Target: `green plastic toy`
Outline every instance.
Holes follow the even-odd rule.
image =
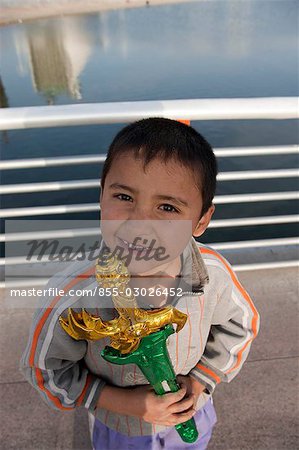
[[[169,356],[166,346],[166,341],[169,336],[175,332],[172,325],[168,324],[160,330],[142,338],[140,345],[136,350],[128,354],[122,354],[117,350],[107,345],[101,354],[103,358],[111,363],[120,365],[129,364],[136,364],[153,387],[156,394],[162,395],[168,392],[174,392],[179,391],[180,387],[177,381]],[[175,427],[181,438],[184,442],[191,443],[195,442],[198,437],[198,432],[193,418],[183,423],[175,426]]]

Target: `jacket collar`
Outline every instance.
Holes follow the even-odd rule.
[[[179,287],[182,288],[183,292],[188,292],[192,293],[197,294],[203,293],[204,286],[209,283],[209,278],[206,266],[201,255],[200,250],[194,238],[192,237],[181,255],[182,267],[180,280]],[[107,246],[102,238],[100,245],[100,253]]]
[[[202,293],[205,285],[209,283],[209,278],[206,266],[201,255],[200,250],[194,238],[191,238],[190,242],[186,247],[182,255],[183,259],[180,288],[181,286],[184,292],[185,291],[196,294]]]

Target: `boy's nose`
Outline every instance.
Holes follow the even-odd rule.
[[[125,222],[122,227],[122,236],[128,240],[129,242],[134,243],[138,245],[142,245],[142,242],[145,238],[148,242],[155,238],[152,225],[150,220],[144,219],[132,219]],[[143,245],[147,245],[144,241]],[[135,242],[136,238],[138,241]]]
[[[136,220],[139,221],[143,220],[144,221],[153,219],[152,213],[149,208],[137,206],[135,206],[135,208],[131,210],[129,216],[129,220],[136,221]]]

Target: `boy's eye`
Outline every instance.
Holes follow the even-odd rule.
[[[174,212],[178,213],[179,211],[173,206],[169,204],[164,204],[159,207],[159,208],[163,210],[161,211],[170,212]]]
[[[127,201],[131,201],[133,200],[132,197],[128,196],[130,195],[124,194],[120,193],[122,194],[118,194],[114,195],[114,197],[120,199],[118,200]]]

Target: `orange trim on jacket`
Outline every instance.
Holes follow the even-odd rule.
[[[33,337],[29,360],[30,367],[34,368],[34,363],[35,355],[39,337],[41,333],[42,329],[52,310],[55,306],[62,296],[58,294],[53,300],[50,305],[46,310],[36,327]],[[73,408],[69,408],[62,405],[58,397],[56,397],[46,388],[44,384],[44,380],[41,369],[35,367],[35,373],[37,381],[38,386],[59,409],[66,410],[70,410]],[[68,292],[71,288],[80,282],[83,278],[88,278],[94,274],[94,267],[91,267],[90,269],[74,278],[71,282],[67,284],[65,288],[63,289],[64,293]],[[77,401],[79,406],[81,404],[89,384],[90,384],[91,378],[87,377],[86,383],[84,388],[80,396]]]
[[[246,291],[241,285],[233,271],[224,259],[216,252],[210,249],[206,248],[199,248],[200,253],[205,254],[210,254],[214,256],[219,259],[228,271],[234,284],[239,291],[243,296],[248,303],[250,307],[253,315],[251,326],[253,332],[253,336],[245,344],[240,350],[237,354],[237,361],[235,365],[224,373],[229,373],[238,368],[241,363],[243,353],[252,340],[257,336],[258,313],[250,297]]]
[[[221,381],[220,377],[217,375],[210,369],[204,366],[200,363],[199,362],[196,366],[196,367],[212,377],[215,381],[219,384]]]

